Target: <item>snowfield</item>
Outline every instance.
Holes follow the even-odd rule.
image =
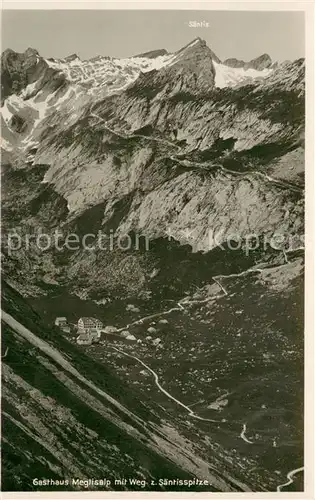
[[[273,70],[271,69],[265,69],[260,71],[250,68],[246,70],[243,68],[233,68],[226,65],[217,63],[213,61],[214,66],[216,75],[215,76],[215,86],[219,88],[230,87],[235,86],[247,80],[251,80],[259,78],[264,78],[270,75]]]

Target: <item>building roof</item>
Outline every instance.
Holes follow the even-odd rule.
[[[130,336],[130,334],[128,330],[124,330],[120,332],[120,335],[124,337],[127,337],[129,334]]]
[[[81,333],[77,338],[77,340],[90,340],[90,338],[89,334],[85,333]]]
[[[84,325],[91,325],[96,326],[98,324],[102,324],[102,322],[98,319],[91,317],[82,317],[77,321],[79,322],[83,322]]]
[[[65,317],[56,317],[56,320],[54,321],[67,321],[67,318]]]

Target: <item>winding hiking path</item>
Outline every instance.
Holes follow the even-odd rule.
[[[128,324],[121,328],[116,330],[117,334],[118,333],[124,330],[128,330],[130,326],[133,326],[138,324],[142,324],[144,321],[156,318],[160,316],[167,315],[175,311],[183,311],[186,309],[182,306],[193,304],[200,304],[208,302],[212,300],[223,298],[224,296],[228,296],[228,292],[227,290],[220,281],[220,278],[225,278],[240,277],[249,274],[262,273],[268,270],[277,268],[287,264],[288,263],[287,256],[285,255],[286,263],[278,265],[278,266],[262,268],[251,268],[247,270],[243,271],[239,273],[234,273],[227,275],[222,274],[212,277],[212,279],[221,289],[223,293],[222,294],[212,295],[204,299],[194,299],[184,298],[177,302],[177,307],[173,307],[165,311],[160,312],[149,315],[138,319],[133,322]],[[303,246],[296,250],[304,249]],[[289,253],[291,252],[286,250],[285,254]]]
[[[187,406],[179,400],[177,399],[164,389],[159,382],[159,377],[156,372],[145,363],[137,357],[130,354],[124,351],[113,346],[110,346],[115,350],[120,353],[126,356],[134,359],[138,362],[143,366],[153,375],[155,383],[160,391],[164,394],[170,399],[183,408],[188,412],[190,417],[203,421],[221,423],[220,421],[211,419],[204,418],[199,416]]]
[[[177,311],[184,310],[184,307],[178,301],[178,307],[174,307],[164,311],[143,317],[133,322],[128,324],[120,329],[116,330],[117,333],[127,329],[131,326],[135,325],[140,324],[147,320],[153,319],[160,316],[169,314],[174,311]]]
[[[84,376],[54,347],[47,342],[36,335],[5,311],[1,309],[1,314],[2,320],[21,336],[47,356],[54,362],[73,376],[73,385],[80,381],[84,390],[91,389],[90,395],[94,396],[93,392],[103,397],[107,401],[103,407],[108,413],[105,418],[156,453],[162,456],[173,460],[175,464],[181,465],[183,470],[187,470],[197,477],[204,478],[200,471],[206,470],[208,480],[222,492],[222,487],[229,487],[229,483],[232,482],[244,491],[251,491],[248,487],[237,479],[224,475],[220,470],[218,478],[211,473],[217,470],[208,464],[204,459],[193,453],[189,447],[183,446],[182,441],[173,438],[173,443],[170,439],[171,436],[162,434],[163,428],[143,420],[121,403]],[[122,418],[122,415],[128,416],[128,420]],[[113,408],[107,406],[109,402]],[[174,460],[178,456],[180,460]],[[97,400],[99,405],[101,400]],[[167,395],[168,393],[161,388]],[[81,385],[77,387],[81,389]],[[100,415],[105,416],[101,412]],[[147,367],[152,373],[152,370]]]
[[[267,181],[277,185],[284,188],[300,193],[304,193],[304,188],[290,182],[272,177],[257,170],[246,170],[241,172],[230,169],[218,164],[205,165],[204,163],[197,162],[185,159],[181,160],[172,154],[169,158],[174,161],[185,167],[191,167],[193,168],[198,167],[199,170],[210,171],[217,168],[223,172],[227,174],[231,174],[240,177],[245,177],[248,175],[256,175],[262,178]]]
[[[125,135],[120,132],[118,132],[114,130],[107,125],[107,121],[98,115],[94,113],[91,113],[91,116],[98,119],[104,123],[104,127],[113,134],[125,139],[129,139],[131,138],[138,137],[146,139],[151,141],[153,140],[157,142],[163,143],[171,146],[179,151],[181,151],[181,147],[168,140],[154,137],[150,137],[145,135],[139,134],[135,134]]]
[[[274,178],[269,175],[256,170],[248,170],[243,172],[235,171],[231,169],[228,169],[219,164],[214,164],[207,167],[202,163],[185,160],[182,161],[172,154],[169,158],[179,163],[184,166],[189,166],[193,167],[197,166],[205,170],[209,170],[212,168],[220,168],[224,172],[228,174],[232,174],[238,176],[243,177],[247,175],[256,175],[261,177],[265,180],[272,183],[284,188],[300,193],[304,193],[304,188],[296,185],[287,181],[282,180]],[[106,129],[112,133],[117,136],[125,139],[129,139],[134,137],[138,137],[143,138],[147,140],[153,140],[157,142],[163,143],[175,148],[179,151],[182,151],[181,147],[168,140],[154,137],[150,137],[142,134],[134,134],[126,135],[116,131],[107,125],[107,121],[95,113],[91,113],[91,116],[103,122]]]
[[[254,442],[250,440],[246,437],[247,426],[246,423],[244,423],[242,428],[242,432],[240,434],[241,439],[243,439],[246,443],[251,444],[255,443]]]
[[[124,330],[126,330],[131,326],[137,325],[142,323],[147,320],[153,319],[160,316],[167,315],[175,311],[182,311],[186,309],[182,306],[197,303],[205,303],[211,300],[214,300],[228,295],[228,292],[219,280],[221,278],[240,277],[252,273],[260,273],[264,270],[260,268],[252,268],[247,270],[240,273],[236,273],[228,275],[219,275],[212,277],[213,281],[218,284],[224,294],[213,295],[204,299],[195,299],[197,300],[187,298],[180,300],[177,304],[178,307],[173,307],[167,310],[143,317],[133,322],[128,324],[121,328],[115,331],[118,333]]]
[[[9,348],[7,347],[5,351],[4,355],[2,355],[2,359],[6,358],[7,354],[8,354]]]
[[[288,482],[281,484],[277,486],[277,492],[281,492],[282,488],[283,488],[290,485],[294,482],[294,476],[298,473],[304,471],[304,467],[301,467],[290,471],[287,475]]]
[[[263,272],[263,269],[259,268],[252,268],[247,270],[240,273],[235,273],[228,275],[219,275],[212,277],[212,279],[221,289],[223,293],[224,294],[213,295],[201,300],[196,299],[191,300],[188,298],[181,301],[180,300],[180,304],[188,304],[205,303],[215,299],[225,297],[223,296],[228,296],[228,292],[226,289],[219,280],[221,278],[225,278],[238,277],[246,275],[252,273],[259,273]]]
[[[229,295],[227,290],[220,281],[220,278],[227,278],[244,276],[249,274],[258,273],[262,273],[266,270],[281,267],[287,264],[281,264],[277,266],[266,268],[251,268],[239,273],[232,273],[228,275],[219,275],[212,277],[213,281],[220,287],[223,293],[200,300],[190,300],[187,298],[182,300],[177,303],[178,307],[171,308],[166,311],[143,317],[116,331],[118,332],[127,329],[132,325],[143,323],[143,321],[154,318],[159,316],[168,314],[174,311],[180,311],[186,309],[182,306],[186,304],[188,305],[194,303],[203,303],[218,298],[222,298]],[[195,419],[208,422],[221,423],[221,421],[201,417],[194,412],[191,408],[192,405],[188,406],[173,396],[160,385],[158,374],[143,361],[137,357],[126,352],[111,345],[114,350],[137,361],[152,374],[156,385],[161,392],[167,397],[183,408],[188,412],[189,416]],[[249,444],[253,444],[253,442],[246,437],[247,425],[244,423],[239,437]]]
[[[288,253],[294,252],[298,250],[304,250],[304,247],[299,247],[299,248],[292,250],[283,251],[285,258],[285,263],[276,266],[261,268],[258,267],[249,269],[239,273],[234,273],[227,275],[222,274],[212,277],[212,279],[221,289],[224,294],[213,295],[201,300],[185,298],[178,303],[179,305],[181,304],[186,305],[200,303],[205,303],[215,299],[224,297],[229,295],[227,290],[220,281],[220,278],[228,278],[246,276],[244,275],[258,273],[260,274],[266,271],[282,267],[289,263],[287,256]]]

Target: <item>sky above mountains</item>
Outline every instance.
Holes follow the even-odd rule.
[[[42,56],[62,58],[72,53],[77,53],[83,60],[99,55],[106,55],[116,57],[126,57],[155,49],[164,48],[171,52],[175,51],[197,37],[202,37],[221,60],[233,57],[247,61],[267,52],[274,61],[293,60],[304,56],[304,12],[263,12],[247,11],[243,12],[205,11],[108,11],[79,10],[73,11],[59,10],[51,11],[45,10],[19,11],[2,11],[2,50],[9,48],[22,53],[28,47],[36,48]],[[204,22],[207,27],[192,28],[193,21]]]

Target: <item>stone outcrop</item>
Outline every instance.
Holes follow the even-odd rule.
[[[270,67],[272,65],[272,61],[269,55],[268,54],[264,54],[260,56],[256,58],[255,58],[248,62],[234,58],[230,58],[225,60],[224,63],[226,65],[233,68],[244,68],[245,70],[250,69],[254,69],[260,71]]]

